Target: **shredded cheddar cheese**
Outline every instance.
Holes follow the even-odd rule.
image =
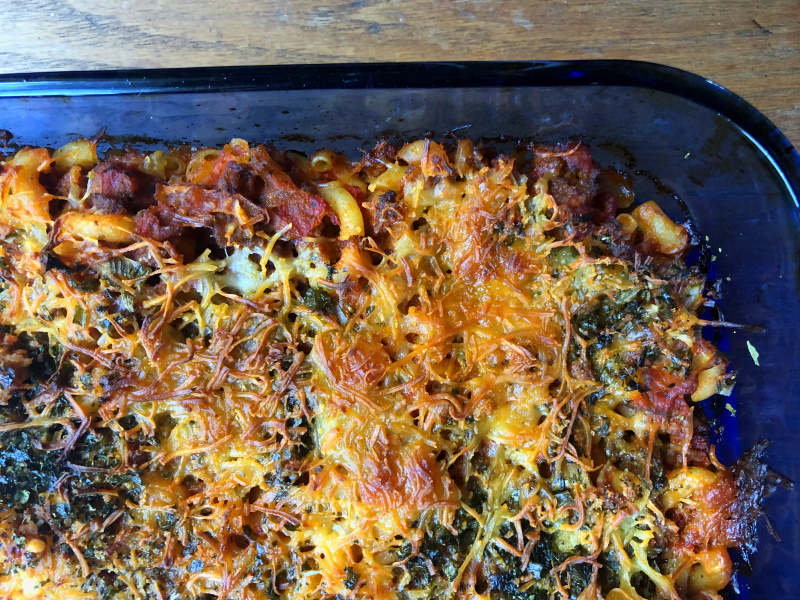
[[[636,208],[625,176],[594,164],[585,144],[550,146],[522,144],[509,156],[464,140],[445,143],[421,140],[397,149],[383,141],[357,164],[330,150],[307,157],[234,140],[222,149],[111,152],[100,160],[95,141],[77,140],[56,151],[25,149],[5,161],[0,175],[0,597],[19,599],[446,599],[713,599],[732,577],[728,549],[742,544],[733,474],[716,461],[702,417],[692,404],[730,389],[732,376],[718,351],[701,337],[704,276],[682,261],[689,248],[688,232],[650,201]]]

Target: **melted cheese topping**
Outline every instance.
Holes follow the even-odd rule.
[[[732,574],[726,549],[741,543],[712,520],[738,493],[727,470],[715,460],[690,405],[729,387],[725,363],[699,333],[704,278],[680,260],[688,247],[684,229],[659,212],[657,222],[621,210],[631,188],[592,163],[585,146],[537,147],[494,159],[465,140],[447,148],[426,139],[395,151],[383,144],[358,165],[328,150],[308,158],[233,142],[223,149],[113,154],[98,163],[94,142],[81,140],[58,151],[24,149],[3,164],[0,179],[0,339],[9,358],[0,361],[0,496],[0,596],[19,599],[170,598],[226,599],[397,598],[714,598]]]

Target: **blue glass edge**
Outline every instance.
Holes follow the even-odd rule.
[[[572,61],[460,62],[365,63],[205,67],[178,69],[143,69],[48,73],[0,74],[0,97],[111,95],[166,93],[299,90],[304,89],[360,89],[383,88],[581,86],[626,86],[646,88],[674,94],[711,109],[730,120],[744,131],[769,156],[785,183],[796,205],[800,205],[800,156],[780,130],[753,106],[726,88],[700,76],[674,67],[641,61],[623,60],[578,60]]]

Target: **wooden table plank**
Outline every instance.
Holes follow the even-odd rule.
[[[426,0],[340,0],[331,2],[260,0],[194,0],[190,3],[149,0],[102,2],[83,0],[30,0],[26,2],[4,1],[0,14],[0,73],[135,67],[139,68],[359,61],[510,60],[598,58],[624,58],[660,62],[699,73],[737,92],[771,118],[795,144],[800,142],[800,0],[751,1],[747,0],[677,0],[657,3],[641,0],[521,1],[464,0],[449,2]]]

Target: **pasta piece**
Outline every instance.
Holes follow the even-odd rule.
[[[689,235],[685,228],[671,220],[654,202],[650,201],[638,206],[631,214],[636,219],[639,229],[643,232],[644,243],[655,251],[666,255],[679,255],[687,249],[689,242]]]
[[[721,391],[720,383],[724,378],[726,370],[725,365],[715,365],[701,371],[698,375],[698,382],[696,390],[692,393],[691,398],[693,402],[699,402],[708,398]]]
[[[127,215],[90,213],[70,212],[63,215],[60,221],[59,233],[62,238],[67,236],[83,240],[95,242],[130,243],[134,241],[135,220]]]
[[[354,236],[360,236],[364,235],[364,222],[360,207],[350,192],[338,181],[334,181],[318,185],[319,192],[331,206],[338,217],[340,222],[340,229],[339,240],[347,240]]]
[[[402,179],[408,170],[408,166],[402,166],[396,163],[387,164],[387,169],[373,181],[369,185],[369,192],[382,191],[386,191],[390,190],[396,192],[400,191]]]
[[[334,168],[335,162],[335,153],[330,150],[321,150],[314,153],[310,158],[310,163],[315,172],[321,173],[328,171]]]
[[[631,214],[624,213],[617,215],[617,219],[621,225],[621,233],[627,237],[631,237],[637,230],[638,224],[635,218]]]
[[[66,144],[54,152],[53,156],[55,167],[60,171],[66,171],[75,166],[87,169],[94,167],[98,163],[97,149],[96,151],[97,141],[95,140],[80,139]]]
[[[417,166],[421,163],[425,149],[426,143],[430,144],[430,140],[417,140],[403,146],[397,156],[409,165]]]

